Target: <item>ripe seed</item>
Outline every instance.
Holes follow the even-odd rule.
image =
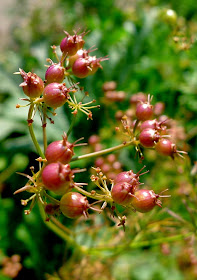
[[[87,211],[89,207],[88,201],[87,198],[79,193],[75,192],[69,192],[65,194],[64,194],[61,199],[60,202],[60,209],[62,212],[66,217],[74,219],[74,218],[78,218],[83,215],[86,216],[87,216]]]
[[[73,67],[72,66],[77,59],[80,58],[88,58],[89,53],[97,49],[92,49],[91,47],[89,50],[81,49],[79,49],[75,55],[69,57],[69,67]]]
[[[145,121],[151,119],[153,115],[154,111],[153,110],[153,106],[149,103],[151,103],[152,97],[151,98],[149,94],[148,97],[148,101],[146,102],[139,101],[141,102],[137,104],[136,111],[136,115],[138,120]]]
[[[111,195],[115,203],[123,205],[127,205],[131,203],[131,200],[134,194],[135,190],[137,186],[138,185],[132,185],[126,182],[119,182],[114,185],[111,191]]]
[[[139,178],[140,176],[145,174],[150,171],[146,171],[142,173],[139,173],[147,166],[143,166],[143,168],[142,168],[136,173],[135,174],[132,170],[128,171],[125,171],[118,174],[114,180],[115,184],[118,183],[122,182],[126,182],[133,185],[137,185],[136,186],[140,184],[139,182]]]
[[[64,79],[65,73],[65,68],[63,67],[59,64],[58,64],[55,63],[50,66],[49,67],[46,72],[45,75],[45,79],[47,84],[56,82],[57,83],[62,83]]]
[[[88,59],[90,63],[90,69],[91,67],[89,75],[91,75],[95,74],[98,69],[101,68],[102,70],[102,67],[100,63],[101,61],[108,60],[108,58],[104,57],[106,58],[96,58],[96,56],[88,56]]]
[[[81,49],[79,50],[78,50],[76,54],[72,56],[69,57],[69,67],[72,67],[75,61],[79,58],[86,58],[88,55],[88,53],[85,53],[88,51]]]
[[[147,128],[156,129],[158,128],[159,124],[157,120],[155,119],[153,120],[147,120],[141,123],[140,127],[140,131],[141,131]]]
[[[19,85],[19,86],[23,88],[24,93],[29,97],[31,98],[35,98],[39,97],[42,93],[44,89],[44,83],[41,78],[34,73],[29,72],[27,73],[23,70],[19,68],[20,73],[24,81]]]
[[[69,97],[70,88],[66,88],[65,84],[53,83],[51,83],[45,87],[43,94],[44,101],[48,107],[49,106],[55,108],[59,107],[65,104],[65,103]]]
[[[73,63],[72,70],[73,74],[77,77],[79,78],[83,78],[87,77],[90,73],[91,70],[90,65],[90,60],[89,62],[88,58],[79,58]]]
[[[130,171],[126,171],[119,173],[116,177],[114,181],[115,183],[124,182],[131,183],[132,181],[135,177],[135,173],[131,170]]]
[[[177,155],[183,158],[182,154],[187,154],[187,152],[183,151],[177,150],[176,145],[173,143],[168,139],[160,139],[160,140],[155,146],[157,152],[162,155],[167,156],[171,156],[172,159],[174,159],[174,156]]]
[[[78,48],[77,44],[72,36],[68,37],[66,37],[62,40],[60,44],[60,48],[63,53],[67,53],[70,56],[75,55],[78,49]]]
[[[177,152],[176,147],[176,145],[172,143],[169,139],[160,139],[160,140],[155,146],[156,151],[160,154],[162,155],[174,157],[172,156]]]
[[[91,66],[90,76],[91,75],[92,75],[96,73],[96,72],[99,68],[103,69],[103,68],[100,63],[102,61],[109,60],[109,58],[107,57],[96,58],[96,56],[89,56],[88,58],[91,63],[90,67]]]
[[[136,111],[136,115],[137,119],[143,121],[151,119],[153,115],[153,106],[151,104],[147,103],[141,103],[137,105]]]
[[[158,132],[157,131],[157,130],[149,128],[144,129],[140,134],[139,137],[140,142],[143,147],[149,148],[153,147],[158,140],[159,140],[160,136]]]
[[[100,63],[101,61],[108,60],[108,58],[106,57],[100,58],[96,58],[96,56],[86,56],[85,58],[81,57],[75,60],[75,61],[73,64],[72,69],[73,73],[76,77],[83,78],[87,77],[87,76],[95,74],[96,70],[97,72],[98,68],[101,68],[102,70],[102,67]]]
[[[49,164],[45,167],[44,168],[42,172],[42,180],[45,187],[47,189],[61,195],[62,194],[69,191],[73,186],[74,184],[73,180],[74,176],[74,172],[70,169],[70,165],[68,164],[64,165],[61,163],[57,162],[55,163],[51,163]]]
[[[79,49],[83,48],[85,41],[84,42],[83,37],[86,33],[84,32],[79,35],[78,35],[75,33],[72,37],[68,32],[64,31],[66,35],[66,37],[61,41],[60,46],[61,51],[69,56],[72,56],[76,54]]]
[[[55,162],[60,162],[63,164],[69,163],[71,159],[74,154],[73,148],[75,143],[71,143],[67,141],[67,136],[65,133],[63,136],[63,140],[57,141],[55,141],[49,144],[47,147],[45,155],[48,163]]]
[[[141,123],[140,127],[140,131],[144,131],[142,130],[149,128],[154,129],[158,131],[162,134],[166,134],[166,126],[162,124],[166,123],[164,122],[166,121],[160,122],[156,120],[158,119],[153,119],[155,120],[147,120]]]
[[[158,198],[161,196],[157,194],[155,194],[153,190],[141,189],[135,192],[135,196],[132,197],[131,203],[134,208],[139,212],[143,213],[151,211],[157,204],[159,207],[163,207],[161,206],[161,202]]]

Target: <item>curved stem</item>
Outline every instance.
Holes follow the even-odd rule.
[[[76,120],[76,116],[78,115],[74,114],[73,113],[73,117],[68,131],[67,132],[67,137],[68,137],[72,130]]]
[[[39,210],[43,221],[47,227],[51,230],[62,239],[70,245],[73,246],[80,251],[84,253],[86,252],[86,248],[82,246],[81,246],[71,237],[63,230],[62,229],[59,225],[55,218],[54,217],[53,222],[51,221],[46,221],[46,217],[43,208],[43,206],[39,200],[38,202]],[[54,222],[55,220],[55,224]]]
[[[11,175],[17,171],[18,167],[18,165],[16,165],[13,161],[13,163],[0,173],[0,184],[6,181]]]
[[[172,236],[167,237],[163,237],[151,240],[140,241],[134,242],[130,242],[121,246],[117,246],[113,245],[109,246],[105,246],[101,247],[101,246],[89,248],[88,252],[93,254],[97,254],[101,251],[109,251],[109,249],[112,253],[114,250],[114,254],[118,254],[123,251],[126,250],[128,250],[128,248],[133,249],[145,247],[150,246],[154,246],[159,245],[165,242],[172,242],[182,240],[193,235],[194,233],[195,232],[190,232],[186,234],[180,234]]]
[[[131,140],[131,141],[123,143],[123,144],[118,145],[114,147],[109,148],[99,151],[91,153],[76,157],[72,158],[71,161],[75,161],[83,159],[85,159],[89,158],[103,155],[109,153],[119,150],[130,145],[137,145],[138,143],[139,142],[135,140]]]
[[[60,201],[56,199],[51,196],[45,191],[43,191],[44,196],[46,197],[52,202],[58,205],[60,204]]]
[[[30,123],[28,127],[29,128],[29,132],[35,147],[39,155],[43,158],[45,158],[45,157],[42,151],[36,138],[34,132],[32,123]],[[28,121],[31,121],[32,119],[32,117],[34,109],[34,104],[31,104],[29,109],[28,116]]]
[[[160,238],[155,239],[146,241],[136,242],[132,243],[132,241],[129,245],[129,248],[138,248],[142,247],[158,245],[163,243],[166,242],[172,242],[184,239],[194,234],[193,232],[190,232],[186,234],[180,234],[172,236]]]
[[[72,235],[73,234],[71,230],[70,230],[66,227],[53,216],[50,218],[53,223],[60,229],[64,231],[62,232],[68,233],[66,234]]]
[[[109,203],[113,202],[113,199],[106,195],[92,194],[89,192],[88,192],[85,190],[75,185],[74,186],[74,187],[77,191],[86,196],[96,200],[109,202]]]

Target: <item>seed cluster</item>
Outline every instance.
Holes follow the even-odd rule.
[[[114,147],[104,149],[101,139],[98,135],[92,135],[88,140],[89,147],[85,150],[82,156],[74,157],[74,147],[84,145],[78,143],[82,138],[72,143],[68,142],[68,137],[74,125],[74,121],[70,124],[70,128],[63,135],[61,140],[54,141],[48,145],[45,130],[48,119],[53,122],[48,113],[55,115],[54,110],[66,104],[71,108],[74,120],[79,110],[87,115],[87,119],[92,119],[92,113],[90,109],[100,107],[91,105],[95,100],[86,103],[82,102],[88,93],[83,91],[73,80],[73,76],[80,78],[84,78],[95,73],[101,67],[101,62],[109,59],[106,57],[98,58],[89,54],[96,49],[91,48],[87,50],[83,49],[85,42],[83,38],[86,34],[85,32],[78,35],[75,31],[73,36],[65,31],[66,36],[62,40],[60,44],[61,57],[57,57],[56,46],[51,46],[58,61],[54,63],[51,59],[46,59],[50,64],[45,73],[45,81],[33,73],[18,69],[23,81],[20,85],[28,98],[22,99],[28,102],[29,109],[28,118],[28,125],[33,142],[40,156],[37,160],[39,164],[39,171],[34,174],[34,167],[31,168],[32,176],[20,173],[28,178],[27,184],[16,192],[27,191],[34,194],[29,198],[21,201],[24,206],[31,200],[30,209],[24,212],[28,215],[37,201],[41,203],[45,212],[47,221],[53,216],[61,213],[65,216],[73,219],[83,216],[87,217],[89,209],[100,212],[108,205],[110,210],[119,218],[119,225],[124,225],[127,217],[119,215],[117,204],[129,209],[143,213],[151,211],[157,205],[161,207],[160,197],[169,197],[157,194],[151,189],[141,188],[140,176],[149,171],[141,172],[145,167],[136,173],[132,170],[123,172],[122,164],[119,162],[118,155],[112,153],[125,147],[133,146],[140,155],[140,160],[143,159],[143,149],[149,148],[154,149],[163,156],[169,156],[174,159],[176,155],[181,156],[183,152],[177,150],[174,140],[170,140],[169,125],[169,120],[160,116],[165,106],[161,102],[151,105],[152,97],[143,93],[133,94],[127,103],[132,107],[124,115],[121,111],[116,111],[116,119],[121,121],[123,143]],[[91,176],[91,184],[96,185],[99,190],[84,188],[87,183],[75,183],[75,174],[87,170],[83,169],[71,168],[71,162],[76,160],[95,157],[93,170],[97,172]],[[104,95],[104,102],[109,105],[113,102],[122,102],[127,101],[126,92],[117,90],[117,83],[112,81],[104,83],[103,87]],[[42,124],[43,133],[44,153],[40,148],[33,131],[33,117],[38,111]],[[79,91],[85,94],[79,102],[75,94]],[[53,194],[61,196],[59,200],[53,197]],[[101,207],[92,207],[98,203],[102,203]],[[90,204],[88,198],[96,201]],[[21,108],[18,103],[16,108]]]
[[[144,212],[148,212],[151,210],[157,205],[161,207],[161,201],[157,199],[160,195],[155,194],[153,190],[143,189],[139,189],[138,191],[138,187],[142,184],[139,181],[140,176],[148,172],[145,172],[140,174],[141,170],[137,173],[134,173],[131,169],[130,171],[122,172],[117,175],[114,181],[114,184],[112,188],[111,193],[113,199],[115,203],[125,206],[132,206],[136,211],[144,213]]]
[[[168,132],[168,128],[167,126],[168,120],[167,118],[162,121],[160,121],[157,119],[152,119],[154,115],[154,106],[150,104],[150,94],[148,97],[148,102],[146,102],[140,101],[137,105],[136,110],[137,124],[136,128],[140,129],[139,130],[139,140],[141,145],[146,148],[155,148],[156,151],[161,155],[165,156],[169,156],[173,158],[177,155],[181,156],[181,154],[186,152],[176,150],[176,145],[171,139],[170,141],[171,136]]]
[[[78,35],[75,31],[73,36],[64,30],[65,36],[60,43],[61,57],[59,58],[56,52],[56,46],[52,46],[53,51],[58,61],[56,64],[50,59],[46,59],[50,64],[45,73],[45,80],[42,80],[37,74],[29,72],[27,73],[21,69],[14,74],[20,74],[24,81],[20,84],[24,93],[30,99],[22,99],[29,102],[28,126],[32,127],[33,121],[33,117],[38,110],[40,113],[43,128],[46,128],[46,119],[48,119],[53,123],[53,121],[47,114],[48,107],[55,109],[62,106],[66,103],[72,109],[75,116],[79,110],[87,115],[88,119],[92,119],[92,113],[90,109],[100,106],[90,106],[96,100],[86,103],[78,102],[75,93],[82,90],[73,82],[72,77],[84,78],[90,75],[95,74],[98,68],[102,68],[101,61],[108,60],[108,58],[98,58],[88,54],[97,49],[91,49],[87,50],[83,49],[85,42],[83,38],[88,32],[84,32]],[[70,162],[74,154],[74,147],[79,146],[84,144],[77,144],[78,140],[73,143],[68,142],[66,133],[64,133],[62,140],[54,141],[47,146],[45,142],[45,158],[42,156],[37,160],[44,165],[38,173],[34,174],[34,169],[31,169],[33,176],[24,174],[29,180],[26,186],[15,192],[16,193],[26,190],[30,190],[35,193],[29,200],[22,200],[22,204],[26,205],[30,199],[32,202],[30,209],[25,212],[29,214],[36,200],[37,194],[44,205],[45,213],[49,216],[54,214],[61,210],[67,217],[74,218],[86,213],[88,208],[91,208],[86,197],[78,193],[70,191],[76,186],[80,187],[81,183],[74,183],[74,174],[82,171],[78,169],[71,169]],[[44,203],[43,198],[43,190],[51,191],[59,195],[63,195],[60,202],[52,200],[48,203]],[[66,204],[69,209],[74,209],[69,212],[65,210]],[[17,108],[22,107],[18,103]],[[40,147],[36,150],[40,151]],[[71,92],[74,95],[71,97]]]
[[[85,42],[82,38],[87,34],[84,32],[78,36],[76,32],[72,36],[68,32],[64,31],[67,36],[63,39],[60,44],[60,49],[62,53],[60,59],[57,55],[56,50],[56,46],[52,46],[53,51],[59,63],[55,63],[50,59],[48,57],[47,61],[51,64],[48,68],[45,73],[45,80],[42,80],[37,74],[29,72],[27,74],[23,69],[19,69],[19,71],[14,74],[20,74],[24,81],[19,85],[23,88],[23,92],[31,99],[27,101],[33,102],[34,98],[34,103],[38,104],[39,102],[48,107],[55,109],[62,106],[67,102],[69,105],[69,107],[76,110],[77,108],[75,101],[71,98],[70,93],[75,93],[78,89],[77,84],[72,83],[72,86],[69,87],[69,83],[64,83],[64,79],[69,76],[72,81],[71,76],[75,76],[79,78],[84,78],[95,73],[100,68],[102,69],[100,62],[108,59],[107,57],[99,58],[89,55],[90,52],[97,49],[93,49],[87,50],[83,49]],[[19,104],[17,104],[17,108],[21,108]],[[90,114],[90,111],[87,112]],[[87,108],[90,109],[91,107]]]

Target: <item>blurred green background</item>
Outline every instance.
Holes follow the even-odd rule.
[[[85,37],[85,49],[95,46],[99,49],[94,53],[99,57],[109,56],[109,61],[102,62],[103,70],[79,82],[89,92],[90,100],[95,99],[102,109],[93,111],[93,121],[87,121],[85,115],[80,115],[70,139],[75,140],[83,136],[86,142],[92,134],[99,134],[103,146],[108,147],[120,143],[120,139],[115,137],[114,128],[117,123],[115,117],[117,110],[125,111],[130,108],[129,99],[134,93],[143,92],[153,95],[153,104],[162,101],[165,105],[165,115],[177,120],[176,126],[183,128],[178,133],[178,144],[182,150],[187,150],[189,156],[183,161],[172,161],[158,156],[152,151],[145,152],[145,163],[150,172],[143,180],[158,192],[165,188],[170,188],[171,199],[164,205],[178,215],[171,220],[168,213],[157,209],[153,214],[136,218],[133,212],[128,220],[128,229],[125,234],[113,225],[102,226],[103,221],[100,217],[77,223],[66,219],[62,220],[78,235],[78,243],[103,244],[117,236],[123,243],[135,238],[135,225],[139,224],[144,230],[144,240],[185,233],[195,230],[196,181],[197,141],[197,47],[196,43],[197,21],[197,6],[195,0],[166,1],[152,0],[125,1],[102,0],[98,1],[54,0],[49,1],[11,0],[1,2],[1,11],[0,80],[0,204],[0,276],[2,280],[11,278],[3,272],[4,264],[3,259],[18,254],[21,258],[22,269],[14,279],[68,279],[157,280],[169,279],[170,280],[197,279],[196,265],[197,261],[195,237],[169,244],[164,240],[160,245],[129,249],[112,255],[100,252],[97,256],[79,256],[75,254],[75,248],[71,248],[45,226],[36,207],[29,216],[25,216],[20,200],[29,196],[25,194],[14,196],[12,192],[26,184],[26,178],[16,174],[17,171],[29,174],[29,167],[33,165],[38,168],[34,160],[38,157],[28,134],[27,123],[27,108],[16,109],[15,105],[23,102],[17,99],[24,97],[20,87],[21,77],[12,74],[20,68],[37,73],[44,80],[46,58],[54,59],[50,46],[59,45],[64,35],[63,29],[70,33],[74,30],[91,30]],[[47,127],[48,141],[60,140],[63,132],[68,129],[71,115],[66,107],[57,111],[58,115],[55,119],[55,124]],[[110,104],[105,100],[102,88],[103,83],[112,80],[117,82],[117,89],[126,92],[126,98],[123,102]],[[125,169],[139,170],[139,164],[134,151],[125,150],[119,153],[119,160]],[[36,135],[42,142],[42,133],[39,119],[35,119],[34,124]],[[78,167],[89,167],[93,165],[93,161],[79,162]],[[177,18],[166,16],[167,9],[172,9],[176,12]],[[89,182],[82,174],[79,180]],[[95,229],[96,225],[101,226],[101,230]],[[152,223],[153,230],[149,232],[149,228]],[[180,216],[187,222],[182,223]],[[80,155],[84,150],[77,150]]]

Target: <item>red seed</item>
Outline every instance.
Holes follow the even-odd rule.
[[[83,78],[87,77],[90,73],[91,71],[90,64],[90,60],[89,62],[88,58],[79,58],[73,63],[72,70],[72,71],[75,76],[79,78]]]
[[[160,139],[160,140],[155,146],[156,151],[160,154],[166,156],[173,156],[176,151],[176,145],[172,143],[173,142],[168,139]]]
[[[29,97],[31,98],[35,98],[39,97],[42,93],[44,89],[44,83],[41,78],[34,73],[28,72],[27,74],[24,70],[20,69],[19,70],[21,75],[24,81],[19,85],[19,86],[23,88],[24,93]]]
[[[135,173],[131,170],[129,171],[124,171],[118,174],[115,179],[114,182],[116,183],[123,182],[132,183],[132,182],[135,177]]]
[[[72,66],[77,59],[80,58],[87,58],[89,53],[91,50],[89,50],[79,49],[75,55],[69,57],[69,67],[73,67]]]
[[[69,192],[62,196],[62,197],[60,201],[60,208],[62,212],[66,217],[74,219],[74,218],[78,218],[83,215],[87,215],[86,213],[89,207],[88,201],[87,198],[79,193],[75,192]]]
[[[145,174],[149,172],[147,171],[146,171],[142,173],[139,173],[147,166],[143,166],[137,173],[134,173],[133,170],[125,171],[121,172],[116,176],[114,180],[115,184],[121,182],[126,182],[130,184],[138,186],[140,184],[139,182],[139,178],[140,176]]]
[[[137,119],[143,121],[151,119],[153,115],[153,106],[151,104],[147,103],[139,103],[137,106],[136,111],[136,115]]]
[[[147,120],[141,123],[140,127],[140,131],[141,131],[147,128],[156,129],[157,129],[159,124],[157,120],[155,119],[153,120]]]
[[[61,41],[60,46],[61,51],[69,56],[72,56],[76,54],[78,50],[82,48],[85,42],[83,39],[83,35],[84,37],[85,33],[78,35],[76,33],[72,36],[67,32],[65,30],[66,37]]]
[[[45,154],[46,158],[48,163],[55,162],[60,162],[64,164],[69,163],[71,159],[74,154],[73,147],[74,149],[74,144],[67,141],[67,137],[65,134],[63,137],[63,140],[53,142],[48,145]]]
[[[161,201],[158,199],[159,195],[156,195],[153,190],[141,189],[137,191],[136,190],[134,197],[133,195],[131,203],[134,208],[139,212],[145,213],[150,211],[157,205],[161,207]]]
[[[46,72],[45,75],[45,79],[47,84],[56,82],[57,83],[62,83],[64,79],[65,73],[65,68],[63,67],[59,64],[58,64],[55,63],[50,66],[49,67]]]
[[[49,164],[45,167],[44,168],[42,172],[42,181],[45,186],[45,188],[58,194],[62,194],[67,192],[73,187],[74,181],[73,183],[74,173],[70,168],[70,165],[68,164],[64,165],[58,162],[56,163],[51,163]]]
[[[132,185],[126,182],[119,182],[114,185],[111,191],[111,194],[113,199],[115,203],[123,205],[127,205],[131,203],[131,200],[135,191],[136,187],[136,185]]]
[[[144,129],[140,134],[139,137],[140,142],[143,147],[149,148],[153,147],[158,140],[159,140],[160,136],[158,132],[157,131],[157,130],[149,128]]]
[[[55,108],[59,107],[65,104],[65,103],[69,97],[69,95],[70,89],[66,88],[65,84],[55,83],[51,83],[45,87],[43,94],[44,101],[48,107],[49,106]]]

